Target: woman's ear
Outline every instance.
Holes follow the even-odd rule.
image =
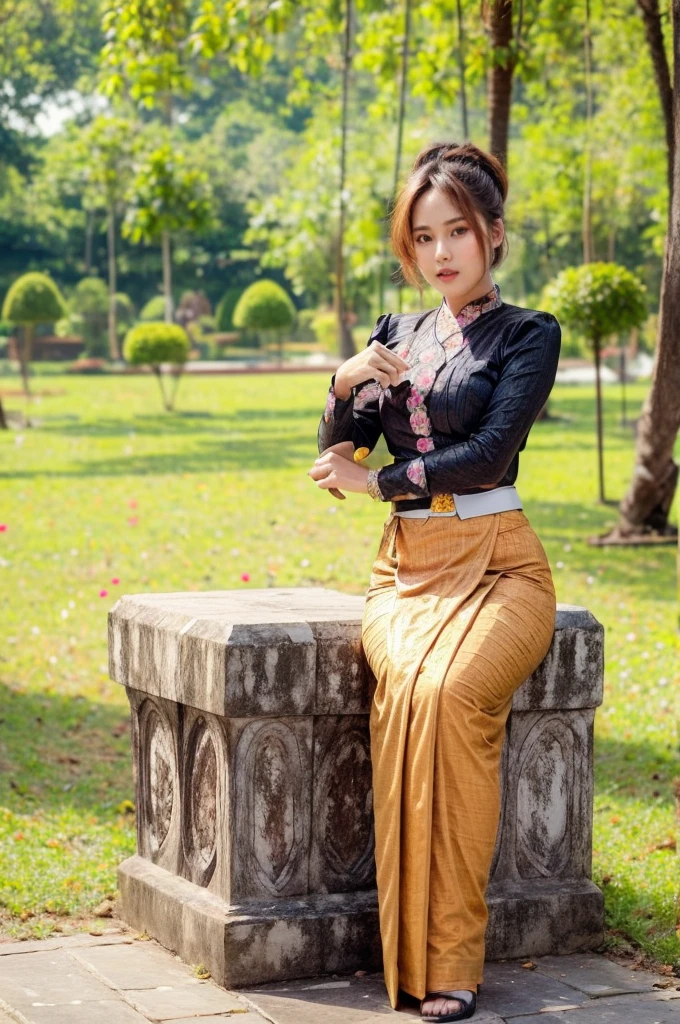
[[[493,248],[497,248],[501,243],[505,234],[504,224],[502,218],[498,217],[492,223],[490,232]]]

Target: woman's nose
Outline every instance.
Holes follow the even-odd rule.
[[[448,245],[448,241],[444,239],[439,239],[436,243],[435,250],[435,254],[437,258],[444,257],[450,257],[450,253]]]

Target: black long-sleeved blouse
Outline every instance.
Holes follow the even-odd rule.
[[[377,499],[394,501],[394,509],[429,508],[434,495],[475,493],[497,486],[514,484],[518,475],[519,454],[525,447],[528,435],[554,384],[561,343],[561,327],[553,314],[504,303],[497,283],[491,292],[467,304],[455,317],[444,299],[437,308],[419,314],[381,314],[367,342],[377,339],[411,365],[398,384],[384,389],[374,379],[355,386],[347,400],[336,398],[334,373],[318,432],[319,453],[340,442],[352,440],[354,447],[372,450],[383,432],[394,463],[369,472],[369,492]]]

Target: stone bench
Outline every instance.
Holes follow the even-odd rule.
[[[110,677],[125,686],[130,703],[137,816],[137,853],[119,865],[121,916],[191,962],[205,964],[219,984],[231,987],[358,969],[380,970],[381,959],[375,879],[368,715],[374,684],[359,641],[364,599],[319,587],[123,596],[109,614]],[[572,952],[597,946],[603,939],[603,896],[591,879],[594,714],[603,697],[603,628],[585,608],[558,604],[554,642],[542,665],[515,693],[502,756],[502,812],[488,890],[487,959]]]

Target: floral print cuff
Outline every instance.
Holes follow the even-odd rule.
[[[368,470],[367,481],[367,489],[370,496],[375,500],[385,500],[380,489],[378,482],[378,470],[374,469]]]
[[[336,401],[334,386],[332,384],[328,393],[326,404],[323,415],[323,418],[326,423],[329,423],[334,413]]]

